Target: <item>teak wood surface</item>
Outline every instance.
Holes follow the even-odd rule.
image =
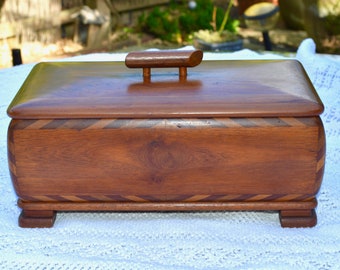
[[[203,61],[199,66],[189,69],[187,77],[185,81],[178,79],[178,71],[171,68],[155,69],[149,83],[143,81],[142,70],[129,69],[122,63],[100,62],[69,62],[41,63],[35,66],[30,75],[8,109],[8,113],[12,118],[21,119],[110,118],[169,118],[196,117],[200,118],[215,117],[281,117],[290,116],[294,117],[315,116],[323,112],[323,106],[300,63],[294,60],[238,60],[233,61]]]
[[[325,137],[322,123],[319,117],[323,106],[300,64],[290,61],[208,61],[188,71],[187,78],[182,80],[168,68],[153,73],[149,81],[143,81],[141,71],[126,68],[116,63],[46,63],[37,65],[8,109],[9,115],[13,118],[8,131],[8,156],[12,180],[19,199],[19,205],[23,210],[18,223],[23,227],[53,227],[56,211],[139,211],[276,210],[280,212],[281,225],[287,227],[315,226],[316,222],[315,208],[317,204],[316,196],[322,181],[325,157]]]

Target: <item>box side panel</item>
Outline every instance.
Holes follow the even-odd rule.
[[[326,156],[326,137],[324,127],[322,122],[320,118],[318,117],[317,121],[318,129],[318,149],[317,156],[316,173],[316,177],[315,186],[314,188],[316,192],[318,192],[321,186],[321,185],[323,178],[325,168]]]
[[[15,155],[16,152],[15,149],[14,139],[15,125],[16,120],[12,120],[8,128],[7,137],[7,151],[8,165],[9,171],[14,189],[17,193],[18,194],[20,194],[19,187],[17,179],[17,169]]]
[[[214,119],[98,119],[68,120],[15,120],[12,126],[12,139],[15,146],[10,149],[11,155],[15,157],[14,169],[18,196],[27,201],[174,201],[211,201],[308,200],[314,196],[320,183],[316,170],[320,154],[319,131],[319,118],[236,118]]]

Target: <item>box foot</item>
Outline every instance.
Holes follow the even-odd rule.
[[[22,211],[19,217],[19,226],[25,228],[48,228],[53,227],[55,220],[56,216],[56,212],[51,210],[40,210],[42,211],[36,210],[22,210]]]
[[[280,222],[282,227],[294,228],[295,227],[314,227],[317,223],[317,218],[316,213],[314,209],[309,209],[305,210],[281,210],[279,213]]]

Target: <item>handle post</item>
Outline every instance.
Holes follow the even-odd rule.
[[[147,67],[144,67],[143,70],[143,77],[148,77],[146,78],[151,77],[151,68]]]
[[[179,67],[179,77],[182,78],[186,78],[187,76],[187,67]]]

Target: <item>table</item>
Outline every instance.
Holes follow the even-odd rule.
[[[325,125],[327,144],[326,168],[323,183],[318,196],[319,206],[317,207],[318,223],[316,227],[308,229],[281,229],[276,213],[264,212],[206,212],[172,213],[58,213],[56,225],[50,229],[23,229],[18,227],[17,220],[20,210],[16,205],[17,198],[13,190],[8,170],[7,159],[7,127],[10,119],[6,114],[7,107],[30,71],[34,64],[28,64],[0,70],[0,169],[0,269],[162,269],[339,269],[340,249],[340,205],[337,197],[340,193],[340,139],[340,56],[319,55],[315,53],[315,43],[310,39],[306,39],[300,46],[295,57],[302,62],[325,106],[325,111],[321,116]],[[283,57],[275,54],[260,54],[246,49],[235,53],[206,53],[203,59],[270,59]],[[79,56],[61,60],[65,61],[122,61],[126,54],[109,54],[105,53]]]

